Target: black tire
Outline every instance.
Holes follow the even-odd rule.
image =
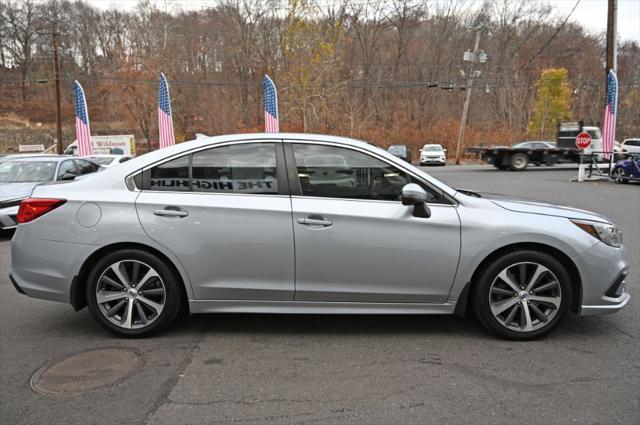
[[[512,171],[521,171],[525,170],[529,162],[529,156],[523,153],[516,153],[509,158],[509,166]]]
[[[86,285],[86,294],[87,304],[93,318],[103,327],[119,336],[128,337],[144,337],[152,335],[168,327],[174,320],[178,314],[183,301],[183,292],[180,286],[181,282],[172,269],[156,256],[146,251],[135,249],[123,249],[109,254],[99,260],[90,271]],[[162,297],[163,307],[161,313],[156,315],[150,323],[141,327],[128,329],[114,324],[105,316],[98,304],[97,295],[97,289],[101,276],[108,271],[112,265],[120,261],[141,263],[154,269],[164,290]],[[140,296],[142,296],[142,291],[140,286]],[[141,313],[136,313],[139,318]]]
[[[621,167],[615,167],[612,173],[615,182],[621,184],[625,184],[629,183],[629,180],[625,170]]]
[[[543,336],[555,328],[563,319],[572,304],[573,296],[573,288],[569,274],[563,265],[551,255],[543,252],[531,250],[521,250],[502,255],[484,266],[479,271],[473,287],[472,307],[477,318],[482,325],[493,333],[503,338],[513,340],[530,340]],[[514,266],[518,267],[523,263],[529,263],[528,268],[524,275],[533,274],[531,267],[535,267],[534,263],[545,267],[552,273],[548,275],[549,281],[558,281],[560,300],[559,307],[552,309],[549,305],[550,317],[546,322],[535,317],[538,328],[527,331],[520,329],[516,326],[507,327],[500,319],[495,317],[491,309],[491,297],[496,296],[490,292],[494,281],[498,281],[498,276],[502,271]],[[514,301],[518,301],[518,305],[513,307],[522,314],[525,306],[529,314],[533,318],[534,313],[530,305],[523,305],[525,300],[529,303],[529,299],[520,298],[520,294],[514,296]],[[503,296],[506,301],[510,300],[509,295]]]

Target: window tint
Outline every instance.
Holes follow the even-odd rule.
[[[79,173],[81,175],[92,173],[98,170],[98,166],[95,164],[85,160],[77,159],[76,158],[76,163],[78,167]]]
[[[224,146],[193,153],[193,176],[192,185],[193,191],[202,192],[211,192],[269,194],[278,194],[278,181],[276,173],[276,143],[251,143]]]
[[[408,174],[392,165],[364,153],[349,149],[323,145],[303,144],[292,144],[300,183],[303,195],[309,196],[396,201],[400,201],[402,187],[409,183],[417,183],[427,191],[428,202],[447,202],[431,189]]]
[[[57,178],[59,180],[66,174],[70,174],[79,175],[79,173],[73,160],[69,159],[70,160],[66,160],[61,163],[58,171]]]
[[[164,191],[188,191],[190,186],[189,183],[189,155],[185,155],[152,168],[149,175],[149,183],[145,185],[145,189]]]
[[[276,163],[276,143],[248,143],[216,147],[197,152],[191,155],[186,155],[154,167],[145,173],[143,180],[143,189],[166,191],[187,191],[224,193],[267,194],[277,194],[279,190]]]

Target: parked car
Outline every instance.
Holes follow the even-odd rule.
[[[420,151],[420,165],[431,165],[433,164],[445,166],[446,164],[446,154],[447,150],[443,148],[441,144],[425,144]]]
[[[616,183],[627,183],[631,181],[640,181],[640,154],[636,154],[627,159],[617,161],[612,171],[612,175]]]
[[[512,146],[513,148],[526,149],[554,149],[558,146],[556,143],[548,141],[526,141],[517,143]]]
[[[0,162],[0,230],[9,229],[17,226],[16,218],[21,200],[27,199],[36,185],[57,181],[67,181],[98,171],[100,167],[92,162],[82,159],[68,156],[48,155],[15,155],[10,158]]]
[[[408,146],[404,145],[392,145],[388,148],[388,152],[397,157],[405,161],[410,163],[411,162],[412,154],[411,150]]]
[[[133,157],[127,155],[105,154],[100,155],[96,155],[87,157],[85,158],[101,166],[106,168],[114,166],[129,160]]]
[[[622,150],[627,152],[630,153],[640,153],[640,139],[636,138],[631,138],[633,139],[626,139],[622,142],[621,146]]]
[[[370,144],[340,137],[283,133],[222,136],[178,144],[140,156],[86,179],[65,184],[36,186],[31,197],[20,204],[17,230],[13,237],[10,278],[17,290],[29,296],[70,303],[77,311],[87,305],[96,322],[118,335],[143,336],[167,327],[183,305],[192,313],[224,312],[342,314],[464,314],[470,306],[483,325],[504,338],[529,339],[544,335],[559,324],[571,309],[582,316],[616,312],[630,301],[626,285],[627,263],[620,230],[609,219],[596,213],[538,202],[453,189],[418,168]],[[322,177],[333,166],[333,175],[347,175],[355,181],[352,187]],[[332,161],[316,161],[322,155]]]

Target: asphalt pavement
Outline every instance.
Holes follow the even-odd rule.
[[[577,173],[575,167],[532,167],[526,172],[499,171],[487,166],[446,166],[426,170],[454,187],[550,201],[592,210],[606,215],[622,227],[630,262],[629,286],[633,298],[627,308],[613,315],[581,318],[570,315],[552,335],[538,341],[518,343],[500,340],[485,332],[474,320],[454,317],[402,316],[330,316],[225,314],[181,317],[167,332],[155,337],[137,340],[115,338],[94,323],[86,309],[78,313],[67,305],[33,299],[18,294],[8,279],[11,234],[0,234],[0,424],[203,424],[360,423],[364,424],[423,423],[494,424],[499,423],[561,424],[640,423],[640,185],[620,185],[599,182],[569,183]],[[134,348],[144,359],[144,365],[131,376],[116,385],[79,395],[44,395],[33,391],[28,383],[32,374],[44,365],[70,354],[108,347]]]

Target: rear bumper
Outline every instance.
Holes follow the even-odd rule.
[[[17,221],[16,217],[18,212],[19,206],[17,205],[0,209],[0,230],[4,230],[11,229],[15,228],[17,225]]]
[[[92,251],[90,245],[41,240],[34,237],[31,230],[27,224],[25,227],[19,227],[13,237],[11,247],[12,252],[11,261],[10,279],[18,291],[28,296],[55,301],[70,303],[71,285],[81,263]]]

